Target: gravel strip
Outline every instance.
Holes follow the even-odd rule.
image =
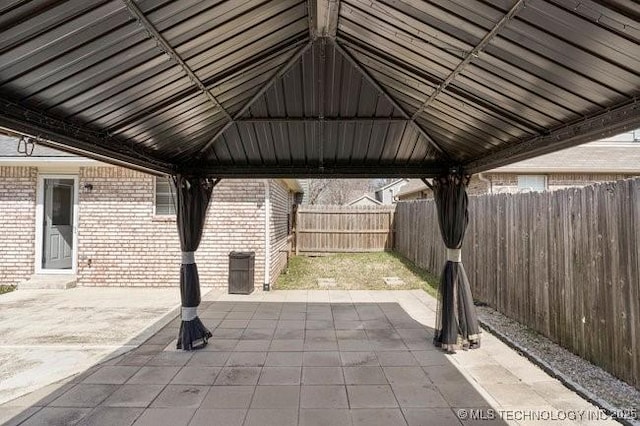
[[[492,333],[571,389],[594,404],[614,415],[618,413],[626,415],[627,419],[618,419],[621,423],[631,425],[640,425],[640,391],[615,377],[601,368],[574,354],[554,343],[550,340],[521,324],[486,306],[476,306],[480,323],[486,330]],[[629,418],[630,413],[635,415],[635,421]]]

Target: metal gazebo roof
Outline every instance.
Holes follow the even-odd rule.
[[[94,0],[40,1],[10,0],[0,3],[0,127],[73,151],[159,173],[201,173],[213,176],[383,176],[430,177],[456,166],[478,172],[640,126],[640,5],[622,0],[348,0],[271,1],[169,0]]]

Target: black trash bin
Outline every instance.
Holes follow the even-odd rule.
[[[251,294],[254,289],[254,276],[255,252],[234,252],[229,253],[229,285],[228,294]]]

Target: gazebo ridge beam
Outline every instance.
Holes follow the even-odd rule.
[[[176,51],[155,27],[133,0],[122,0],[130,12],[147,33],[148,37],[156,41],[158,48],[168,55],[170,59],[177,63],[188,77],[194,86],[196,86],[209,100],[216,108],[222,111],[229,120],[233,120],[230,114],[204,84],[196,75],[191,68],[180,56]]]
[[[340,5],[340,0],[309,0],[309,4],[315,3],[318,5],[315,9],[315,27],[316,35],[327,37],[331,39],[335,39],[337,33]]]
[[[493,39],[507,24],[524,6],[526,0],[518,0],[504,16],[494,26],[471,51],[466,54],[461,62],[456,67],[426,100],[416,111],[411,117],[414,121],[421,112],[428,108],[438,95],[444,91],[449,84],[455,80],[455,79],[473,59],[479,56],[484,49]]]
[[[371,117],[276,117],[272,118],[266,117],[250,117],[246,118],[240,118],[236,120],[239,123],[311,123],[323,121],[327,122],[362,123],[366,124],[369,123],[406,123],[411,121],[409,119],[403,118]]]

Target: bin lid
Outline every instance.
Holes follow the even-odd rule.
[[[229,253],[229,256],[235,258],[246,258],[255,256],[255,252],[239,252],[233,251]]]

